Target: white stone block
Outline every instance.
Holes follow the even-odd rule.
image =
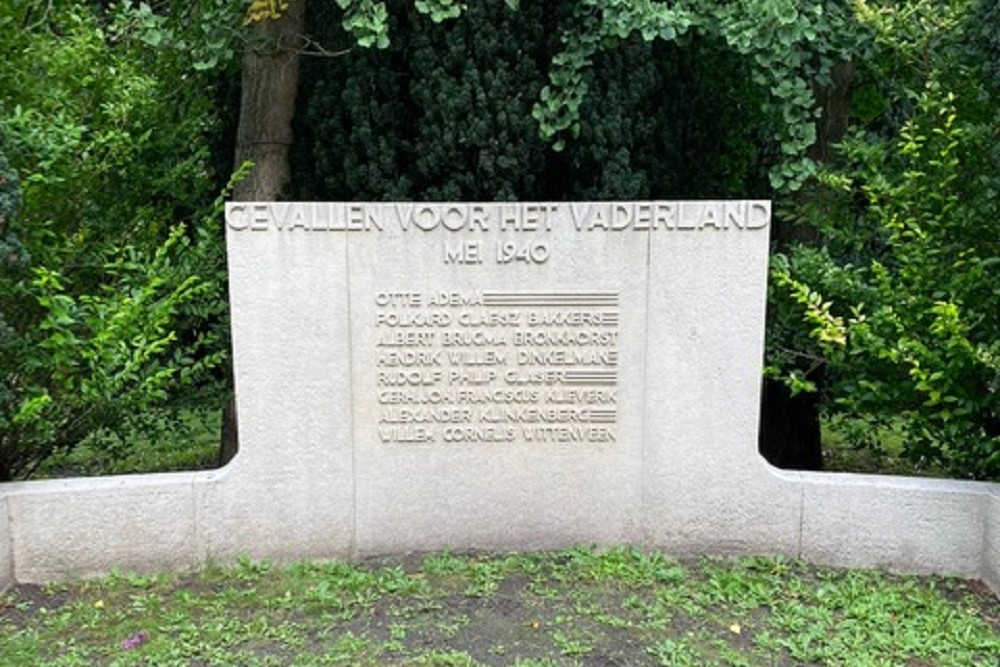
[[[9,522],[9,512],[6,494],[2,490],[0,486],[0,594],[15,583],[14,574],[11,540]]]
[[[988,514],[988,518],[984,525],[984,537],[982,567],[981,575],[993,590],[1000,596],[1000,490],[995,487],[989,491],[989,497],[986,502]]]
[[[989,525],[992,484],[898,477],[827,473],[805,473],[802,524],[803,555],[812,560],[848,567],[876,567],[899,571],[985,576],[983,556]]]
[[[167,570],[183,571],[201,567],[204,562],[192,487],[196,473],[153,475],[142,475],[95,479],[62,480],[13,483],[6,499],[10,513],[10,543],[14,558],[14,576],[17,582],[42,582],[104,574],[113,568],[129,571],[148,572]]]

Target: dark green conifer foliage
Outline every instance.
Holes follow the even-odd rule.
[[[545,146],[537,138],[537,127],[529,114],[543,79],[532,49],[541,37],[539,24],[529,7],[513,14],[501,1],[471,5],[462,21],[438,24],[401,4],[391,13],[397,20],[392,44],[384,51],[353,51],[344,58],[307,63],[303,75],[307,95],[302,132],[311,132],[306,150],[306,174],[303,195],[351,199],[515,199],[530,193],[544,163]],[[310,25],[334,25],[317,37],[328,44],[343,40],[335,21],[310,21]]]
[[[575,199],[641,199],[650,197],[652,191],[665,186],[663,168],[655,161],[657,125],[656,110],[660,103],[658,72],[652,57],[651,45],[635,35],[614,50],[601,54],[596,61],[588,96],[581,108],[581,129],[578,141],[571,142],[566,150],[572,167],[561,187]],[[567,198],[565,193],[552,192],[553,198]]]
[[[302,66],[299,109],[295,131],[297,140],[293,149],[293,168],[298,170],[292,181],[299,198],[348,197],[366,200],[407,199],[411,190],[402,162],[402,151],[397,139],[404,134],[405,113],[394,103],[402,97],[403,86],[400,80],[407,75],[403,59],[404,38],[400,35],[388,50],[379,51],[355,48],[342,57],[307,59]],[[334,3],[310,3],[306,24],[315,28],[317,40],[332,50],[351,49],[351,39],[339,28],[340,20],[334,9]]]
[[[746,64],[720,44],[698,37],[682,49],[672,44],[646,43],[637,34],[620,48],[597,55],[590,92],[581,109],[582,130],[579,139],[566,149],[573,159],[573,180],[565,185],[572,199],[766,197],[770,193],[765,171],[777,156],[765,137],[775,134],[764,131],[767,120],[759,110],[760,91],[754,90]]]
[[[644,42],[639,35],[597,56],[588,84],[591,89],[581,109],[581,134],[560,153],[539,138],[537,120],[531,116],[553,55],[559,51],[558,25],[573,4],[569,2],[523,2],[515,13],[501,0],[470,3],[460,20],[437,24],[402,2],[390,2],[393,42],[384,50],[353,49],[343,57],[310,59],[303,67],[295,173],[298,198],[344,200],[547,200],[682,197],[767,196],[766,170],[778,155],[768,153],[766,122],[746,66],[721,44],[700,38],[684,47]],[[317,3],[308,22],[315,39],[331,50],[350,47],[332,3]]]
[[[995,90],[1000,90],[1000,3],[995,0],[980,0],[979,6],[972,14],[968,24],[968,28],[974,48],[977,48],[981,56],[981,65],[987,83]]]
[[[413,25],[409,58],[414,76],[409,91],[414,107],[414,132],[410,146],[418,196],[433,200],[513,200],[533,191],[545,159],[545,148],[537,138],[537,129],[530,112],[541,85],[541,72],[531,53],[542,38],[538,9],[525,6],[519,13],[510,12],[502,2],[470,4],[467,20],[437,25],[421,15]]]

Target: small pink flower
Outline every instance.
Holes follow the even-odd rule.
[[[121,648],[125,650],[130,650],[138,648],[145,643],[149,639],[149,635],[145,632],[140,631],[121,642]]]

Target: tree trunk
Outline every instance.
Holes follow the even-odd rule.
[[[774,466],[785,469],[812,470],[821,470],[823,466],[819,412],[819,393],[815,392],[792,395],[790,389],[780,381],[764,378],[758,448],[761,454]]]
[[[780,382],[765,378],[762,396],[759,441],[759,452],[777,468],[820,470],[823,464],[819,412],[819,393],[791,395],[790,390]],[[814,90],[817,102],[822,111],[817,127],[817,140],[808,155],[819,163],[831,159],[834,145],[843,138],[849,123],[851,89],[856,69],[852,62],[836,64],[831,71],[832,84]],[[818,230],[811,226],[779,224],[773,230],[773,238],[780,244],[795,242],[822,244],[823,240]],[[822,371],[815,371],[809,378],[822,388],[824,377]],[[809,197],[807,190],[799,197]]]
[[[254,166],[249,176],[235,187],[234,201],[272,201],[278,199],[290,179],[289,150],[293,140],[291,125],[295,110],[295,100],[298,86],[300,53],[304,26],[305,0],[294,0],[279,19],[259,22],[251,29],[251,41],[244,54],[240,116],[238,128],[235,161],[237,169],[244,161],[252,161]]]
[[[815,89],[815,97],[822,113],[817,124],[817,141],[810,150],[810,157],[819,162],[828,162],[832,155],[834,145],[842,140],[850,124],[851,96],[857,66],[852,62],[836,63],[831,69],[831,84]]]
[[[235,167],[239,168],[247,160],[254,164],[248,176],[234,187],[234,201],[273,201],[280,198],[290,179],[289,151],[293,140],[291,125],[294,116],[305,15],[305,0],[293,0],[279,19],[256,22],[250,29],[250,41],[244,53],[240,112],[235,151]],[[223,465],[232,459],[238,450],[238,439],[235,398],[231,398],[224,408],[219,463]]]

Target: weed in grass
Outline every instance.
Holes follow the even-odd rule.
[[[628,628],[633,626],[632,622],[624,618],[609,613],[599,612],[593,615],[594,621],[603,625],[613,628]]]
[[[637,595],[633,594],[625,598],[622,605],[624,609],[634,611],[638,616],[638,625],[645,630],[664,630],[673,618],[673,612],[671,607],[656,600],[650,602]]]
[[[448,552],[443,552],[439,554],[433,554],[426,556],[422,563],[421,570],[424,574],[429,575],[445,576],[463,574],[469,569],[468,559],[454,555]]]
[[[470,619],[467,615],[458,614],[437,622],[434,626],[437,631],[445,638],[454,638],[462,628],[467,627],[470,623]]]
[[[700,586],[691,586],[677,587],[669,586],[656,589],[652,597],[658,609],[667,610],[673,614],[683,614],[689,616],[699,616],[706,613],[704,605],[699,594],[701,590]]]
[[[658,664],[667,667],[683,667],[700,665],[697,653],[681,639],[664,639],[649,646],[646,650],[648,654],[657,660]]]
[[[237,562],[238,566],[233,573],[237,580],[247,582],[254,582],[271,570],[272,566],[270,562],[265,560],[259,561],[254,561],[248,555],[242,554],[237,557]]]
[[[549,585],[545,579],[533,579],[529,584],[527,590],[532,596],[545,600],[552,600],[557,599],[560,595],[560,589],[554,586]]]
[[[743,567],[739,565],[728,565],[717,561],[707,560],[702,566],[701,571],[706,580],[698,601],[705,605],[720,604],[737,606],[742,609],[753,609],[771,601],[775,595],[772,578],[767,574],[763,574],[755,569]]]
[[[674,561],[657,552],[645,552],[633,547],[617,547],[599,552],[593,550],[580,548],[566,552],[565,565],[553,572],[553,578],[560,581],[590,581],[598,583],[611,581],[627,587],[640,588],[659,583],[677,582],[684,578],[684,569]]]
[[[371,641],[348,631],[337,637],[325,652],[324,658],[334,664],[353,664],[361,660],[362,656],[371,656],[373,650]]]
[[[511,667],[557,667],[558,663],[552,658],[541,658],[537,659],[531,658],[527,658],[523,659],[516,659]]]
[[[465,596],[476,598],[482,598],[490,596],[498,589],[500,584],[506,576],[509,566],[505,561],[484,558],[471,561],[468,572],[471,576],[471,581],[465,590]]]
[[[388,653],[403,654],[406,650],[406,645],[400,640],[392,640],[390,639],[382,644],[381,649],[383,652]]]
[[[459,651],[432,651],[418,656],[413,659],[413,664],[428,667],[476,667],[477,663],[468,653]]]
[[[551,633],[551,638],[553,643],[561,654],[568,657],[580,657],[588,655],[594,650],[593,637],[585,634],[572,633],[556,630]]]

